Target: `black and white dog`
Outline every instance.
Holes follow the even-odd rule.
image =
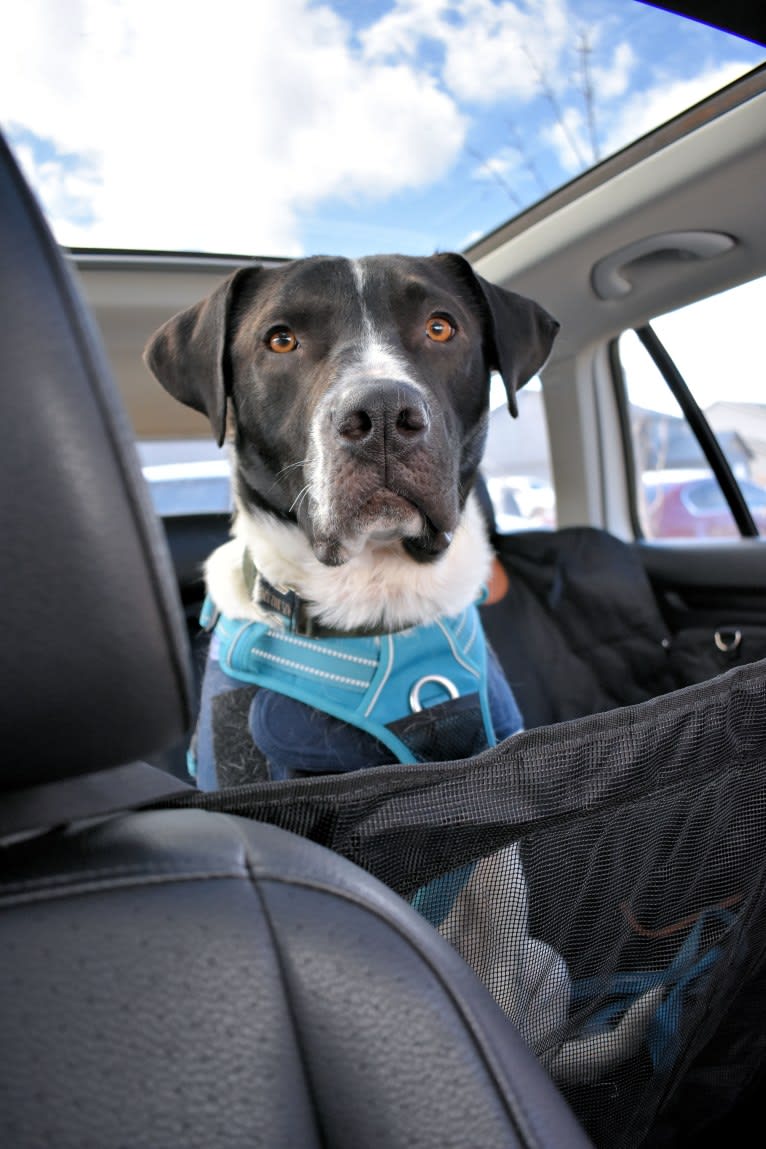
[[[246,267],[232,274],[209,298],[168,321],[150,340],[145,361],[172,396],[208,416],[218,443],[231,442],[236,508],[231,537],[206,563],[209,621],[216,621],[197,736],[198,783],[206,789],[247,777],[247,750],[216,728],[211,713],[220,698],[239,698],[247,684],[247,732],[275,778],[392,762],[466,757],[521,727],[513,697],[483,639],[475,607],[489,576],[492,555],[474,485],[487,433],[490,372],[500,372],[514,416],[517,390],[544,366],[559,326],[539,304],[482,280],[460,255],[442,254],[429,257],[375,256],[357,260],[316,256],[271,268]],[[535,1048],[548,1050],[565,1029],[570,978],[561,956],[527,931],[527,888],[518,852],[513,846],[479,862],[465,888],[430,918],[474,965]],[[569,1041],[550,1063],[559,1076],[589,1076],[595,1068],[587,1042],[576,1056]],[[615,1031],[614,1060],[627,1056],[632,1039]]]
[[[205,712],[237,677],[270,689],[256,698],[249,722],[254,743],[264,752],[273,779],[311,771],[332,772],[390,761],[464,758],[520,728],[522,718],[490,651],[485,692],[476,692],[472,658],[483,674],[483,639],[473,607],[488,579],[492,556],[474,484],[487,433],[490,372],[496,368],[505,383],[511,412],[516,413],[515,391],[541,369],[559,326],[537,303],[483,281],[458,254],[424,258],[377,256],[360,260],[314,257],[272,268],[247,267],[231,275],[208,299],[168,321],[148,344],[146,362],[169,393],[208,416],[219,444],[228,438],[233,448],[236,508],[232,540],[209,557],[205,575],[213,609],[226,619],[268,623],[294,638],[276,644],[263,633],[257,667],[224,657],[230,681],[206,675]],[[362,742],[347,731],[355,701],[327,694],[345,678],[351,695],[377,651],[365,649],[363,636],[397,635],[393,663],[418,662],[427,678],[414,701],[418,713],[442,704],[450,711],[449,741],[423,718],[406,725],[409,702],[387,697],[397,690],[391,672],[374,711],[361,705]],[[212,729],[204,712],[196,743],[198,784],[204,789],[249,780],[241,742]],[[318,669],[295,636],[326,639],[319,652],[348,650]],[[475,694],[474,719],[455,695]],[[304,707],[330,712],[320,726]],[[438,633],[444,619],[457,620],[448,636]],[[287,725],[294,733],[287,745],[278,729]],[[237,637],[221,623],[217,638]],[[289,679],[290,672],[303,673],[303,686]],[[420,627],[416,642],[400,636]]]

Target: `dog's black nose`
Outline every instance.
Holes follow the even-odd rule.
[[[378,380],[347,386],[338,396],[332,410],[332,421],[337,435],[348,447],[379,445],[396,450],[403,449],[420,441],[427,433],[430,421],[427,403],[419,389],[409,383],[384,380]]]

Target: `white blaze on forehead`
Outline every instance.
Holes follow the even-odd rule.
[[[361,306],[363,329],[363,338],[359,350],[359,357],[349,370],[355,374],[360,371],[362,377],[371,378],[401,379],[416,385],[405,359],[392,345],[390,336],[386,339],[386,333],[376,324],[368,306],[365,291],[366,272],[363,263],[358,260],[350,260],[351,266]]]
[[[377,322],[366,295],[366,270],[362,261],[348,260],[359,301],[362,320],[362,334],[354,353],[349,355],[333,386],[318,405],[309,430],[309,451],[306,471],[310,490],[309,497],[314,523],[319,533],[327,533],[337,528],[333,520],[335,471],[333,467],[335,456],[332,448],[327,445],[328,422],[334,398],[345,387],[354,383],[381,380],[403,382],[425,394],[405,358],[395,345],[398,334],[394,328],[387,333],[381,322]]]

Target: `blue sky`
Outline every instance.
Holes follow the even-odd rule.
[[[630,0],[398,0],[372,2],[288,0],[76,0],[0,0],[0,120],[44,204],[59,239],[67,245],[234,252],[249,255],[458,250],[605,156],[762,61],[766,53],[756,46]]]

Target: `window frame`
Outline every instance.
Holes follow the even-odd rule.
[[[627,328],[609,341],[608,356],[616,398],[619,423],[625,461],[630,520],[635,537],[649,541],[674,541],[649,539],[642,526],[638,510],[637,471],[626,381],[619,349],[619,338],[629,330],[635,334],[651,359],[677,403],[711,470],[713,480],[717,482],[741,538],[757,539],[762,537],[737,479],[715,433],[672,357],[649,321],[638,326]]]

